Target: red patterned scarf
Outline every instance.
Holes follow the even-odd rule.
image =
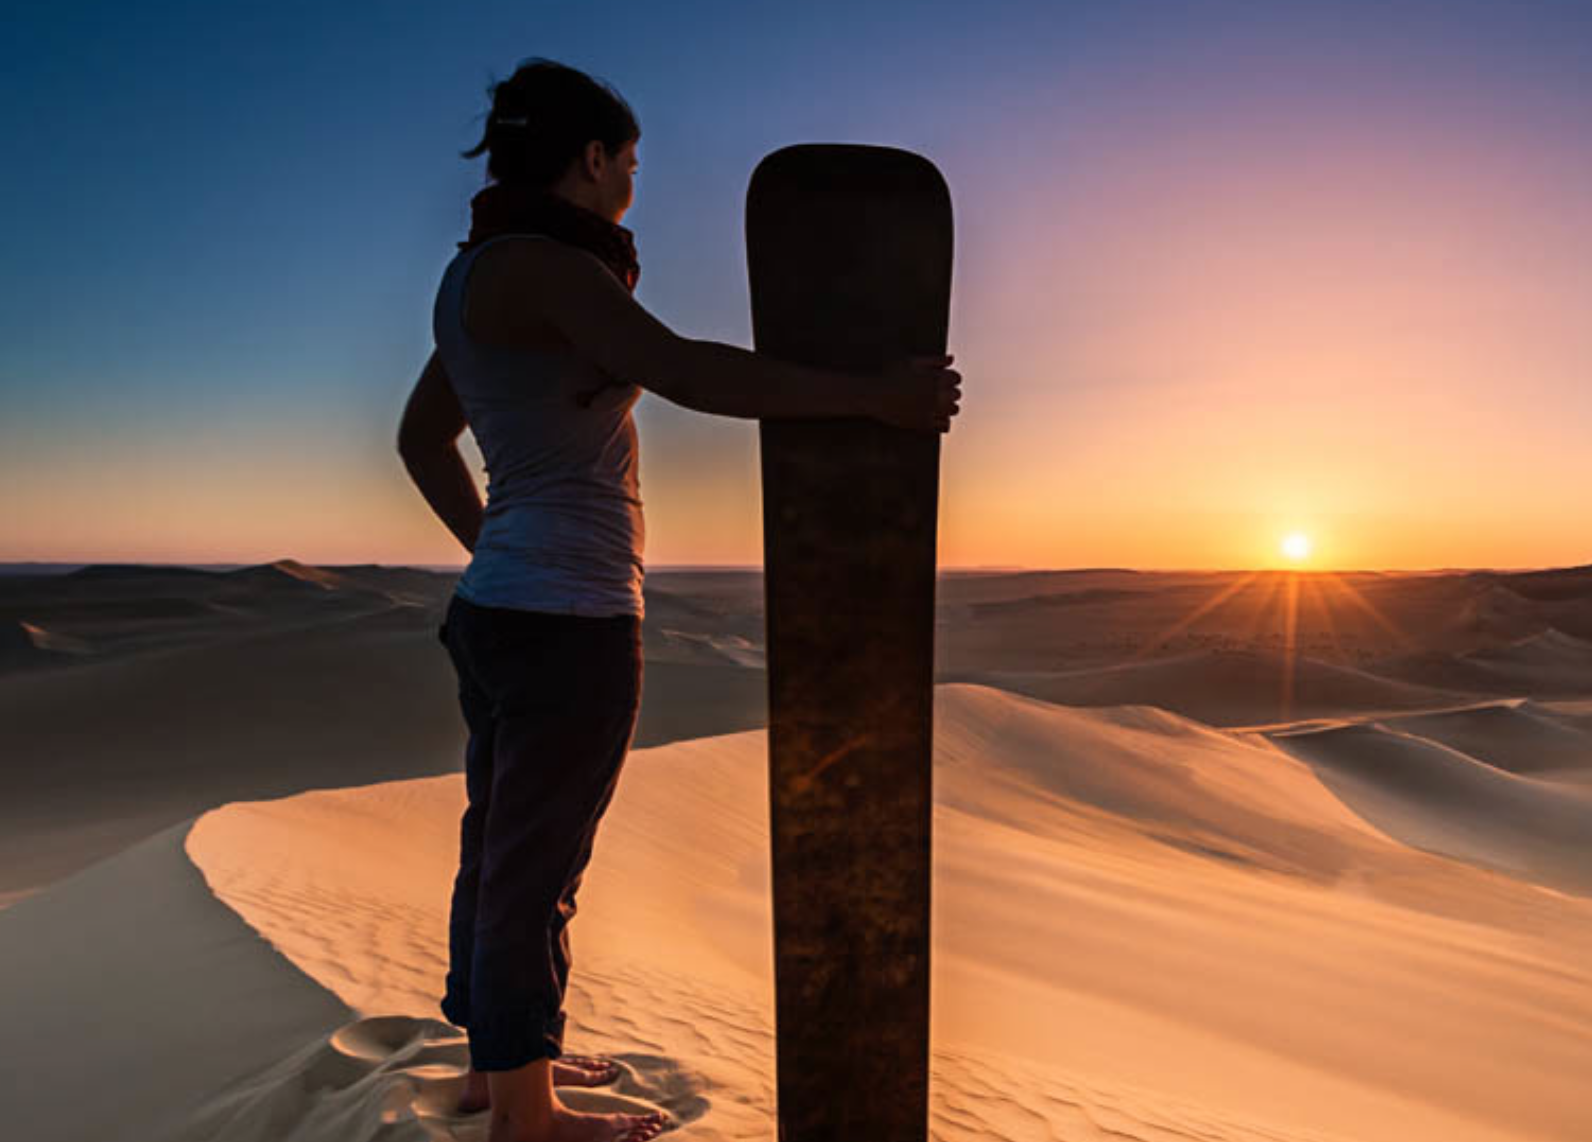
[[[468,240],[458,243],[461,251],[503,234],[516,233],[542,234],[582,248],[599,258],[632,294],[639,279],[640,269],[632,231],[552,191],[492,182],[471,199],[472,222]]]

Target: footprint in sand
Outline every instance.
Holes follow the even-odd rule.
[[[350,1122],[381,1123],[371,1138],[382,1138],[404,1123],[410,1138],[416,1125],[435,1142],[476,1142],[486,1137],[487,1117],[484,1113],[462,1115],[455,1112],[469,1066],[468,1040],[458,1028],[438,1020],[393,1015],[357,1019],[217,1095],[184,1125],[180,1142],[198,1142],[220,1137],[284,1137],[281,1127],[290,1123],[292,1139],[346,1135]],[[711,1105],[699,1092],[707,1083],[663,1055],[603,1052],[620,1066],[617,1081],[604,1088],[559,1087],[559,1098],[573,1110],[589,1113],[648,1113],[661,1110],[671,1119],[665,1133],[704,1117]]]

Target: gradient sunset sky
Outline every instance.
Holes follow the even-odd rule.
[[[643,132],[634,209],[643,304],[681,334],[751,347],[742,206],[759,158],[795,141],[865,142],[910,148],[932,158],[951,185],[957,230],[950,349],[964,378],[963,411],[944,444],[940,557],[943,566],[1226,568],[1280,566],[1285,535],[1307,534],[1314,566],[1342,568],[1532,567],[1592,562],[1592,6],[1584,3],[959,3],[504,4],[34,5],[8,11],[0,55],[0,244],[0,560],[452,563],[466,557],[409,483],[392,443],[403,402],[430,347],[430,305],[485,168],[457,155],[478,140],[488,84],[531,55],[550,56],[611,81],[636,110]],[[650,565],[761,561],[756,423],[695,414],[649,395],[638,405]]]

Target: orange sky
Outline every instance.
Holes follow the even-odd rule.
[[[1198,137],[1092,163],[1085,174],[1060,168],[1006,201],[999,217],[976,206],[1001,188],[965,191],[950,344],[965,382],[964,412],[944,444],[941,562],[947,565],[1258,567],[1286,565],[1278,543],[1291,530],[1311,536],[1310,567],[1383,568],[1558,565],[1592,560],[1592,454],[1583,363],[1592,359],[1587,213],[1555,213],[1549,188],[1506,152],[1486,160],[1481,142],[1395,136],[1335,139],[1333,152],[1227,153]],[[191,440],[180,472],[106,431],[28,469],[7,509],[5,558],[449,562],[463,556],[407,483],[381,422],[356,440],[307,435],[300,455]],[[649,395],[639,407],[651,563],[754,563],[761,559],[755,424],[686,412]],[[79,477],[112,472],[109,486]]]

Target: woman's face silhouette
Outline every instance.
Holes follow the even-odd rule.
[[[630,140],[609,163],[609,204],[613,221],[618,223],[634,201],[634,175],[640,164],[636,152],[636,140]]]
[[[632,204],[634,197],[634,174],[638,166],[635,139],[628,142],[611,154],[600,140],[589,142],[583,156],[571,169],[560,189],[567,197],[617,224]]]
[[[573,161],[561,182],[552,188],[555,192],[617,224],[632,204],[634,197],[634,174],[640,164],[636,154],[636,140],[629,141],[616,152],[610,153],[599,139],[588,143],[585,153]]]

